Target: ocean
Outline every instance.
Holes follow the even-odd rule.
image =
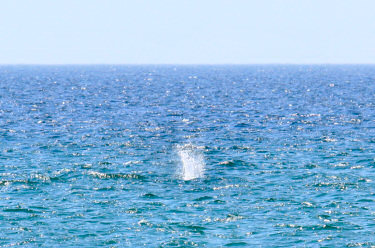
[[[2,65],[0,69],[0,247],[375,247],[375,65],[170,65],[14,66]]]

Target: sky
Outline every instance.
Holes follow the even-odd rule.
[[[347,63],[375,63],[375,0],[369,0],[59,0],[1,0],[0,5],[0,64],[255,64],[280,63],[284,64]]]

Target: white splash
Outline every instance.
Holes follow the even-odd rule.
[[[180,159],[180,167],[181,165],[180,172],[181,178],[184,180],[191,180],[196,178],[200,178],[204,176],[205,165],[203,153],[201,148],[193,145],[191,144],[186,144],[184,145],[178,145],[177,148],[178,155]]]

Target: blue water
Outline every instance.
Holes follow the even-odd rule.
[[[375,66],[356,65],[296,66],[264,66],[0,66],[0,247],[294,247],[375,247]]]

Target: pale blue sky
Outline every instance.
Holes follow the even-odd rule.
[[[214,64],[233,63],[238,64],[261,63],[375,63],[375,0],[147,0],[28,0],[2,0],[0,4],[0,64],[80,64],[106,63],[117,64],[195,64]]]

